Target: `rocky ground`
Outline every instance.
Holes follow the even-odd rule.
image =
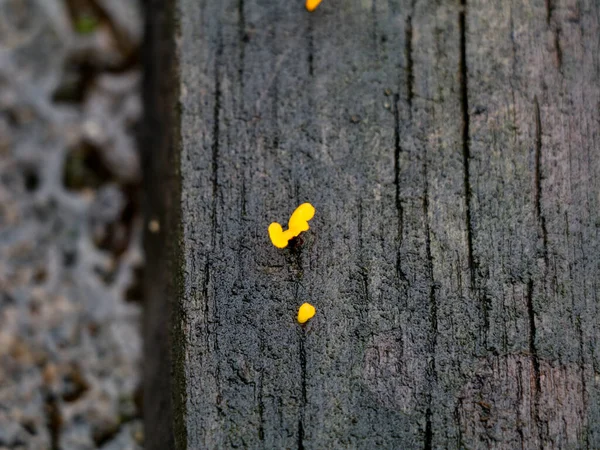
[[[141,14],[137,0],[0,0],[0,449],[138,449],[142,447],[143,431],[140,416],[140,361],[141,353],[139,280],[142,268],[141,238],[142,224],[139,205],[140,160],[136,147],[136,130],[141,116],[140,77],[138,54],[142,33]]]

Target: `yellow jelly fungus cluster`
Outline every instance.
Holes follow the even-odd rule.
[[[298,313],[298,318],[297,316],[298,323],[303,324],[309,320],[315,315],[316,311],[315,307],[309,304],[309,303],[305,303],[300,306]]]
[[[301,232],[309,230],[309,226],[308,221],[314,217],[315,209],[310,203],[303,203],[293,212],[288,222],[288,229],[284,231],[281,225],[277,222],[271,223],[268,229],[269,235],[272,242],[276,247],[281,248],[287,247],[289,240],[298,236]],[[316,308],[308,303],[303,303],[299,309],[297,319],[299,324],[304,324],[314,316],[316,312]]]
[[[306,4],[305,2],[306,9],[310,12],[314,11],[321,2],[323,0],[306,0]]]
[[[298,236],[301,232],[306,231],[310,228],[308,222],[308,221],[312,219],[315,213],[315,208],[309,203],[304,203],[297,208],[290,217],[288,224],[288,229],[284,231],[281,225],[277,222],[271,223],[268,229],[269,235],[272,242],[276,247],[281,248],[287,247],[289,240]]]

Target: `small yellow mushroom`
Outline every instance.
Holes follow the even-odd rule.
[[[298,323],[303,324],[309,320],[315,315],[316,311],[315,307],[308,303],[305,303],[300,306],[298,313],[298,318],[297,316]]]
[[[271,223],[268,229],[269,235],[273,245],[279,248],[285,248],[288,244],[289,240],[298,236],[301,232],[306,231],[310,228],[308,222],[308,221],[312,219],[315,213],[315,208],[309,203],[304,203],[297,208],[292,214],[288,223],[288,230],[283,231],[282,226],[276,222]]]
[[[306,4],[305,5],[307,10],[310,12],[314,11],[321,2],[323,0],[306,0]]]
[[[306,231],[310,228],[308,222],[310,220],[314,217],[315,212],[315,208],[309,203],[304,203],[299,206],[293,213],[290,218],[288,225],[289,230],[294,231],[294,237],[298,236],[301,232]]]
[[[272,242],[276,247],[281,248],[285,248],[288,244],[289,240],[293,238],[293,233],[289,230],[283,231],[282,226],[278,223],[275,222],[269,225],[268,231]]]

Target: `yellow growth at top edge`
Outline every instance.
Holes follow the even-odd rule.
[[[306,4],[305,5],[307,10],[310,12],[314,11],[321,2],[323,0],[306,0]]]
[[[276,222],[271,223],[268,229],[269,235],[273,245],[279,248],[285,248],[288,244],[289,240],[298,236],[301,232],[306,231],[310,228],[308,222],[308,221],[312,219],[315,213],[315,208],[309,203],[303,203],[293,213],[290,218],[288,224],[288,230],[283,231],[282,226]]]

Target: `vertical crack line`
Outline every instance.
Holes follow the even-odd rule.
[[[542,211],[541,205],[542,191],[542,132],[540,108],[537,96],[534,96],[535,142],[535,210],[542,237],[543,250],[543,254],[546,270],[548,270],[549,261],[548,260],[548,236],[545,217]]]
[[[432,422],[432,412],[429,406],[426,411],[426,422],[425,433],[424,446],[424,450],[431,450],[432,448],[433,437]]]
[[[552,31],[554,35],[554,42],[556,54],[556,61],[559,71],[562,71],[562,61],[563,57],[562,52],[562,48],[560,42],[560,25],[557,25],[553,20],[553,15],[555,7],[553,0],[545,0],[546,17],[546,21],[547,25]]]
[[[222,63],[223,51],[223,39],[222,30],[219,28],[218,37],[217,49],[215,57],[215,70],[214,74],[215,96],[213,115],[213,134],[211,162],[212,180],[212,203],[211,210],[212,218],[211,241],[211,251],[214,253],[216,249],[217,225],[218,187],[219,182],[218,177],[218,162],[220,154],[220,120],[222,89],[220,79],[220,67]],[[216,357],[215,380],[217,391],[217,407],[220,415],[224,414],[220,405],[222,398],[220,383],[219,351],[218,340],[216,329],[219,320],[218,307],[218,303],[215,295],[213,292],[213,319],[215,330],[211,333],[213,336],[213,343]],[[211,266],[210,258],[207,257],[205,278],[206,282],[205,288],[206,290],[205,305],[207,317],[208,317],[208,291],[209,273]]]
[[[272,106],[271,111],[272,135],[273,133],[272,144],[273,150],[278,150],[280,145],[280,131],[278,118],[279,114],[279,98],[278,79],[278,75],[275,75],[273,83]],[[290,177],[293,178],[293,167],[290,167]]]
[[[213,127],[212,156],[212,231],[211,239],[212,249],[214,251],[216,243],[217,217],[218,172],[218,164],[220,149],[220,122],[221,100],[220,66],[222,62],[223,48],[223,40],[222,31],[219,29],[218,41],[215,62],[214,82],[215,88],[215,98],[213,112]]]
[[[465,448],[465,445],[463,441],[462,429],[461,424],[460,416],[461,416],[460,412],[462,411],[463,407],[463,398],[459,397],[455,406],[453,414],[453,419],[456,426],[457,432],[457,448]]]
[[[412,14],[407,17],[405,37],[405,48],[406,70],[407,96],[407,100],[409,108],[409,114],[412,118],[412,105],[414,93],[414,78],[413,47],[413,37]]]
[[[260,369],[258,384],[258,399],[259,425],[258,434],[260,441],[264,441],[264,423],[265,425],[264,416],[264,399],[263,395],[264,369],[264,363]],[[261,361],[264,360],[264,338],[260,335],[264,334],[259,330],[259,335],[260,339],[259,344],[259,350],[261,357]]]
[[[238,73],[241,91],[240,97],[242,104],[242,109],[243,111],[244,93],[244,88],[245,84],[244,75],[245,48],[245,44],[248,42],[249,38],[246,32],[246,24],[244,6],[244,0],[238,0],[238,15],[239,19],[238,24],[238,38],[240,42],[240,52],[238,64]]]
[[[517,385],[517,403],[516,408],[517,428],[517,432],[519,436],[521,450],[524,450],[524,443],[523,422],[520,411],[521,405],[523,401],[522,371],[522,365],[521,361],[517,361],[517,373],[516,377]]]
[[[467,254],[470,277],[471,288],[475,290],[475,281],[476,265],[473,253],[473,226],[471,209],[472,199],[472,190],[470,182],[470,162],[471,158],[470,147],[470,122],[468,96],[468,77],[466,57],[466,19],[467,7],[466,0],[460,0],[461,8],[459,14],[459,26],[460,40],[459,63],[460,94],[460,98],[462,121],[462,147],[464,174],[465,217],[467,236]],[[484,344],[487,348],[487,338],[489,327],[489,308],[487,300],[482,299],[481,304],[484,339]]]
[[[529,279],[527,286],[526,300],[529,325],[529,350],[534,376],[534,393],[533,412],[540,441],[540,448],[542,448],[542,431],[541,422],[539,414],[539,405],[541,390],[540,368],[538,355],[536,345],[536,336],[535,313],[533,305],[533,291],[534,285],[532,279]]]
[[[406,277],[401,267],[401,252],[403,243],[404,221],[404,209],[401,197],[400,184],[400,155],[402,150],[400,140],[400,128],[399,105],[399,94],[394,94],[393,102],[394,106],[393,110],[394,114],[394,174],[395,196],[395,204],[396,208],[398,225],[397,236],[397,246],[396,271],[401,280],[406,281]]]
[[[203,292],[202,292],[204,299],[204,309],[205,331],[205,339],[206,351],[209,351],[210,324],[209,315],[209,292],[208,294],[210,279],[210,262],[207,256],[204,268],[204,273]]]
[[[362,266],[363,262],[363,214],[362,197],[359,197],[358,210],[358,216],[357,227],[358,237],[359,255],[359,259]]]
[[[314,39],[313,24],[312,19],[310,16],[307,25],[307,43],[308,51],[307,60],[309,76],[312,77],[314,76]]]
[[[470,184],[470,160],[471,158],[469,137],[470,129],[470,125],[468,97],[468,86],[466,56],[466,0],[461,0],[461,9],[459,13],[460,51],[459,53],[460,97],[462,121],[462,146],[464,173],[464,186],[466,209],[467,242],[468,248],[468,261],[471,272],[471,280],[472,286],[474,281],[474,264],[472,238],[472,220],[470,206],[471,208],[472,190]]]
[[[556,51],[556,55],[557,65],[559,69],[559,71],[562,71],[562,62],[563,58],[562,49],[560,41],[560,29],[556,29],[554,32],[554,42]]]
[[[584,354],[583,337],[583,333],[581,323],[581,318],[579,314],[576,319],[576,325],[579,337],[580,367],[580,373],[582,388],[582,402],[583,408],[582,417],[584,424],[588,415],[588,409],[587,386],[585,375],[585,361]],[[585,431],[584,437],[585,447],[587,449],[589,449],[589,432]]]
[[[301,399],[298,429],[298,450],[304,450],[304,426],[305,412],[307,401],[307,384],[306,380],[307,376],[306,371],[306,352],[305,345],[306,335],[305,330],[303,327],[300,332],[299,348],[301,375]]]
[[[427,366],[426,375],[428,386],[425,435],[424,450],[432,449],[433,436],[432,419],[433,390],[437,381],[436,364],[436,353],[438,328],[437,303],[435,292],[435,285],[433,269],[433,261],[431,249],[431,227],[429,219],[430,207],[429,200],[427,152],[424,157],[425,161],[423,168],[424,182],[423,213],[424,212],[427,263],[430,281],[429,294],[430,329],[428,339],[428,348],[430,355],[430,359]]]

